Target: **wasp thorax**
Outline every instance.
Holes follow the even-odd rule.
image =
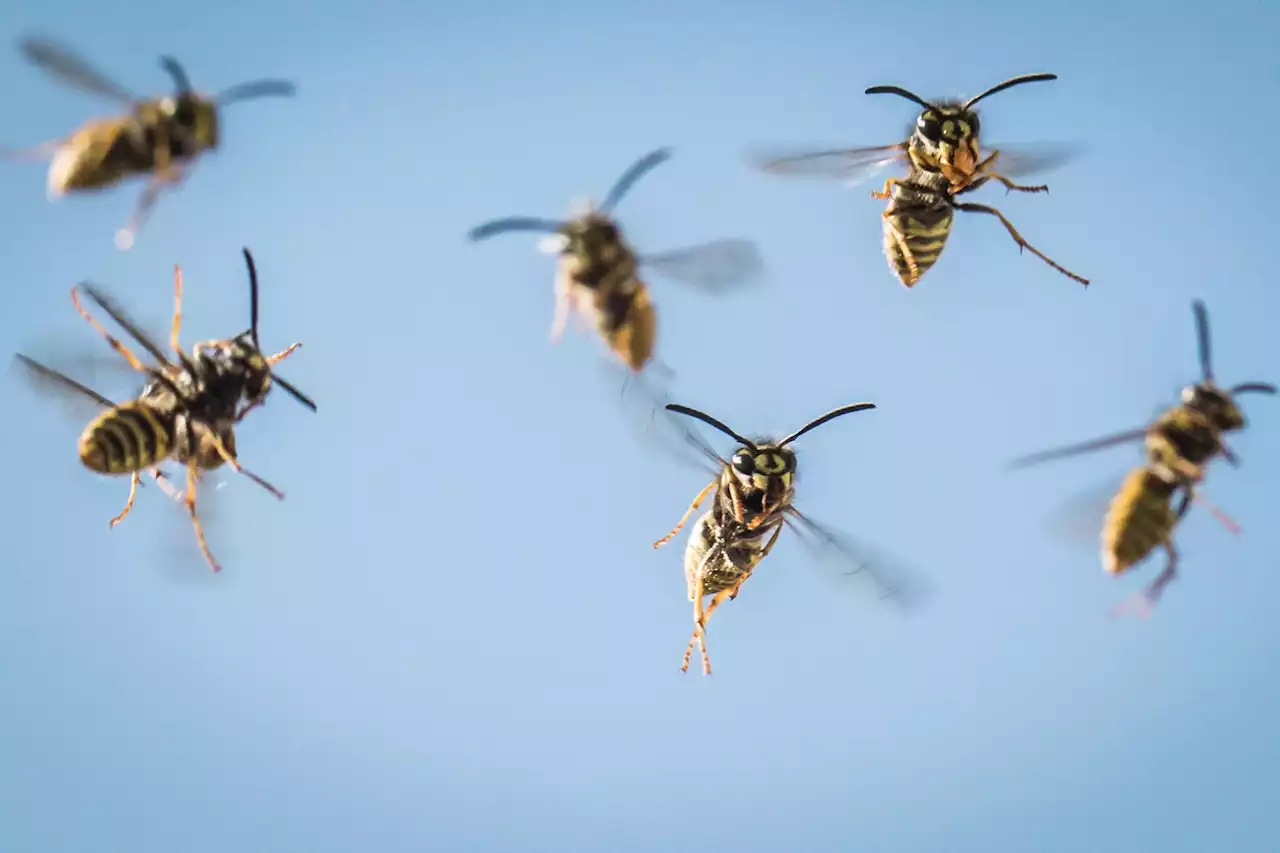
[[[1187,407],[1204,415],[1219,430],[1237,430],[1245,427],[1245,420],[1242,412],[1230,396],[1220,389],[1204,384],[1184,387],[1181,397],[1182,401]]]
[[[245,333],[236,338],[205,347],[200,354],[201,358],[213,366],[213,370],[217,377],[217,385],[228,394],[238,397],[242,395],[247,404],[255,404],[265,398],[271,383],[270,367],[262,353],[255,347],[249,334]]]

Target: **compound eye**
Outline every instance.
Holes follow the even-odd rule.
[[[917,121],[917,127],[922,135],[927,139],[933,142],[939,142],[941,139],[941,126],[936,117],[928,112],[920,115]]]
[[[980,129],[980,122],[977,113],[970,113],[965,116],[966,123],[969,125],[970,133],[975,136],[979,135]]]
[[[732,461],[732,466],[740,473],[747,475],[754,473],[755,468],[754,459],[752,455],[746,452],[739,452],[734,454]]]

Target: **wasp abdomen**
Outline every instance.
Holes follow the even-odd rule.
[[[954,214],[949,206],[928,203],[922,199],[913,198],[917,193],[897,197],[887,210],[884,219],[883,248],[891,269],[904,286],[911,287],[936,263],[944,248],[951,230]]]
[[[173,418],[139,401],[131,401],[102,413],[83,432],[78,446],[81,463],[94,472],[104,474],[124,474],[142,470],[157,464],[169,455],[173,446]]]
[[[690,601],[694,599],[697,578],[701,569],[703,595],[711,595],[736,586],[760,562],[764,545],[772,535],[774,526],[768,525],[749,531],[741,529],[737,532],[724,530],[716,521],[713,510],[702,515],[695,524],[690,536],[684,557],[684,566]]]
[[[1138,468],[1126,477],[1108,511],[1102,531],[1103,568],[1112,575],[1118,575],[1143,559],[1154,549],[1168,541],[1176,523],[1176,515],[1170,502],[1177,484],[1149,468]]]
[[[622,358],[633,371],[640,371],[652,356],[656,337],[656,311],[649,297],[647,287],[637,280],[632,280],[631,287],[603,293],[598,299],[596,315],[598,331],[606,339],[610,348]]]

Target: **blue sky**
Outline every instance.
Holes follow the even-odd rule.
[[[45,355],[61,340],[107,354],[68,304],[69,285],[91,276],[163,329],[175,261],[186,270],[186,343],[243,329],[247,308],[240,246],[254,249],[263,279],[263,343],[306,342],[281,372],[320,404],[316,415],[278,395],[238,433],[243,462],[287,491],[284,503],[226,473],[209,495],[211,546],[227,568],[215,579],[201,563],[182,512],[145,488],[130,519],[109,532],[127,485],[84,472],[73,453],[80,424],[4,371],[3,568],[0,586],[0,851],[78,851],[761,851],[941,853],[1275,850],[1280,736],[1274,617],[1280,535],[1274,521],[1276,400],[1248,398],[1251,430],[1233,441],[1244,467],[1214,466],[1207,492],[1244,526],[1236,538],[1196,511],[1179,536],[1185,571],[1151,621],[1110,621],[1106,611],[1153,576],[1155,565],[1117,582],[1104,576],[1092,541],[1071,544],[1050,529],[1065,503],[1112,483],[1138,456],[1127,449],[1015,475],[1001,468],[1012,456],[1141,423],[1197,376],[1190,300],[1208,301],[1223,380],[1280,379],[1266,147],[1276,134],[1278,10],[1262,2],[1176,12],[1168,4],[850,3],[370,4],[307,3],[110,6],[49,1],[0,8],[0,36],[53,32],[139,92],[166,86],[155,57],[172,51],[205,90],[263,76],[296,79],[300,96],[233,106],[225,115],[225,146],[162,204],[130,254],[111,245],[140,187],[48,204],[40,166],[9,163],[0,170],[7,306],[0,320],[3,347]],[[838,404],[869,398],[879,406],[802,438],[800,508],[926,572],[936,589],[930,607],[909,620],[829,578],[789,536],[710,627],[713,678],[677,670],[691,622],[677,543],[652,551],[705,480],[634,442],[600,372],[599,342],[573,332],[551,348],[552,263],[519,235],[468,245],[465,230],[499,214],[561,215],[574,196],[601,193],[631,160],[661,144],[676,150],[617,210],[642,252],[734,235],[759,239],[770,273],[758,288],[715,299],[654,277],[663,358],[680,372],[675,395],[751,433],[788,430]],[[898,83],[929,97],[972,94],[1008,76],[1047,69],[1061,79],[1006,92],[983,105],[987,141],[1081,141],[1086,153],[1050,176],[1047,198],[980,191],[1042,249],[1095,282],[1087,291],[1017,250],[994,220],[961,216],[940,264],[911,292],[891,279],[880,251],[880,206],[859,190],[770,179],[747,170],[740,155],[755,144],[874,145],[896,141],[915,115],[907,101],[861,95],[869,84]],[[111,108],[47,81],[11,49],[0,54],[6,145],[33,144]],[[117,398],[134,391],[132,378],[104,370],[86,377]],[[743,343],[740,359],[725,359],[726,335]]]

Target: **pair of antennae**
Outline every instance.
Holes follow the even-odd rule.
[[[663,407],[667,410],[695,418],[717,429],[753,451],[760,449],[756,443],[740,435],[721,421],[703,412],[683,405],[671,403]],[[792,434],[778,442],[773,446],[782,447],[794,441],[804,434],[829,421],[844,415],[859,411],[876,408],[875,403],[861,402],[837,408],[811,421]]]
[[[621,201],[639,180],[654,168],[669,159],[673,153],[670,148],[665,147],[651,151],[629,166],[606,193],[602,201],[595,210],[607,214]],[[559,233],[567,226],[565,222],[540,218],[514,216],[490,221],[468,231],[468,239],[474,243],[499,233],[515,231],[530,231],[542,233]]]
[[[1212,361],[1211,341],[1206,307],[1202,300],[1195,300],[1193,304],[1196,326],[1199,357],[1204,384],[1214,384]],[[1233,396],[1240,393],[1256,393],[1277,394],[1277,389],[1274,384],[1261,382],[1247,382],[1228,388],[1228,393]]]
[[[1015,77],[1004,81],[992,87],[967,101],[962,108],[968,110],[981,100],[991,95],[1020,84],[1041,81],[1056,80],[1058,75],[1050,73],[1037,73]],[[894,94],[907,99],[925,108],[937,111],[938,107],[906,89],[896,86],[874,86],[865,90],[864,94]]]
[[[248,333],[255,349],[261,352],[260,340],[258,331],[259,319],[259,289],[255,262],[249,249],[245,246],[242,250],[248,269],[250,286],[251,306],[251,323]],[[317,406],[310,398],[303,394],[290,383],[281,378],[268,367],[274,382],[280,386],[302,404],[313,411],[317,411]]]

